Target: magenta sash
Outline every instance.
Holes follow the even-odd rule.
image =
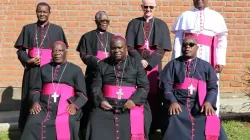
[[[98,51],[96,57],[101,60],[102,60],[108,57],[109,55],[107,52],[107,57],[105,53],[106,52],[100,51]]]
[[[206,123],[205,130],[206,140],[218,140],[219,135],[220,131],[220,120],[218,116],[206,116]],[[206,97],[206,82],[192,78],[192,83],[195,88],[194,91],[198,92],[198,97],[200,106],[202,106]],[[187,90],[191,83],[191,78],[186,77],[184,80],[184,82],[180,84],[175,84],[175,89],[183,89]]]
[[[206,125],[205,130],[206,140],[218,140],[220,133],[220,120],[218,116],[206,116]]]
[[[156,65],[152,70],[148,71],[147,70],[147,75],[149,79],[150,82],[151,80],[150,85],[150,89],[149,96],[150,94],[151,93],[157,93],[158,86],[157,79],[158,81],[157,77],[159,76],[158,69],[158,65]],[[154,51],[154,49],[151,49],[149,46],[149,44],[147,45],[146,43],[148,42],[145,40],[145,44],[141,47],[138,49],[145,49],[149,51],[150,52],[150,56]],[[146,47],[148,46],[148,48]]]
[[[135,106],[134,108],[130,109],[130,120],[131,136],[130,140],[146,140],[144,132],[144,106],[142,105],[140,106]],[[104,85],[103,89],[104,97],[111,98],[113,98],[117,99],[117,95],[116,93],[118,92],[119,88],[118,86],[108,85]],[[133,87],[123,86],[121,87],[123,92],[122,99],[129,99],[136,89],[136,87]]]
[[[75,95],[74,90],[74,88],[68,85],[64,84],[58,84],[58,88],[59,87],[56,92],[59,96],[60,94],[60,99],[58,105],[58,109],[56,118],[55,123],[56,127],[57,139],[60,140],[69,140],[70,138],[70,134],[69,117],[70,115],[68,111],[66,111],[66,107],[69,105],[67,100],[71,97]],[[54,93],[53,85],[50,83],[46,84],[44,84],[43,87],[42,94],[49,95],[53,95]],[[55,87],[57,85],[56,83]]]
[[[217,58],[216,49],[218,45],[218,40],[217,36],[209,36],[201,34],[188,33],[184,33],[184,37],[187,36],[191,35],[192,36],[198,41],[198,44],[209,46],[211,47],[211,51],[210,62],[214,69],[216,66],[217,62]]]
[[[30,57],[36,57],[37,55],[38,49],[40,52],[40,66],[42,66],[50,62],[52,57],[52,50],[50,49],[45,49],[41,48],[39,49],[35,47],[31,48],[33,49],[29,49],[28,53]]]

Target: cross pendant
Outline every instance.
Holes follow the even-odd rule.
[[[190,94],[192,95],[194,90],[195,90],[194,85],[193,87],[192,82],[188,88]]]
[[[121,98],[123,94],[122,89],[120,87],[117,93],[116,91],[117,97],[118,98],[116,99],[121,100]]]
[[[54,103],[58,102],[57,101],[57,97],[58,97],[60,96],[56,94],[58,93],[54,92],[54,94],[52,96],[54,100]]]
[[[147,40],[145,40],[146,49],[149,50],[149,41]]]
[[[106,49],[105,47],[105,57],[107,58],[109,54]]]
[[[36,56],[39,57],[40,57],[41,53],[40,49],[39,48],[36,52]]]

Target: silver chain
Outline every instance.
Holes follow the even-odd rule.
[[[47,35],[50,25],[50,23],[49,23],[48,27],[43,39],[38,47],[38,37],[37,39],[38,35],[37,37],[38,31],[39,30],[37,26],[35,27],[37,27],[36,32],[36,45],[38,49],[40,49],[42,44],[44,41]]]
[[[101,44],[101,45],[104,49],[106,54],[107,50],[106,51],[108,44],[108,35],[107,33],[106,46],[104,46],[102,42],[97,33],[96,31],[96,35],[98,39],[98,40]],[[104,34],[105,36],[105,33]]]
[[[154,16],[153,19],[150,31],[148,37],[146,35],[144,28],[143,29],[145,38],[148,40],[150,39],[150,37],[154,24]]]
[[[192,80],[195,74],[196,69],[195,71],[197,62],[197,58],[196,56],[195,60],[196,58],[194,66],[194,71],[192,76],[190,78],[192,79],[190,81],[192,85]],[[185,73],[187,74],[187,68]],[[191,59],[191,61],[192,61],[192,60]],[[188,77],[189,77],[189,76],[188,75]]]
[[[53,79],[54,75],[53,77],[54,72],[53,71],[54,71],[54,67],[52,66],[52,83],[54,92],[56,92],[58,87],[58,84],[57,85],[55,89],[54,81],[54,77]],[[58,83],[59,83],[60,83],[62,77],[67,66],[68,62],[66,62],[66,64],[59,79]]]
[[[116,68],[115,70],[114,61],[113,64],[113,68],[115,73],[116,79],[118,82],[118,87],[121,88],[122,83],[124,74],[125,66],[126,66],[127,56],[126,56],[123,69],[122,74],[122,78],[121,76],[120,84],[117,76]]]

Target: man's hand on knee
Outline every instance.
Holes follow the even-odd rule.
[[[214,109],[211,104],[212,103],[206,102],[202,105],[201,112],[205,111],[205,115],[207,116],[214,115],[216,114]]]
[[[182,110],[179,104],[177,103],[172,103],[169,108],[169,114],[172,115],[178,114],[182,112]]]
[[[36,114],[40,113],[41,109],[41,107],[39,103],[37,102],[35,102],[32,106],[31,110],[30,111],[31,114]]]
[[[70,113],[68,114],[75,115],[77,110],[75,105],[73,104],[69,104],[66,109],[66,110]]]

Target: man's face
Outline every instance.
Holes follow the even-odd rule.
[[[49,8],[48,6],[44,5],[39,5],[36,10],[37,17],[39,22],[47,22],[49,18],[50,13]]]
[[[110,20],[109,20],[107,15],[105,14],[101,14],[100,18],[97,22],[96,20],[97,28],[105,31],[106,31],[108,27]]]
[[[125,40],[119,39],[114,39],[116,40],[112,41],[111,50],[111,57],[116,61],[121,61],[126,57],[127,53],[127,47],[124,41]]]
[[[200,9],[205,9],[203,8],[207,7],[208,3],[208,0],[193,0],[193,4],[195,8]]]
[[[141,7],[144,13],[144,17],[149,18],[147,17],[152,17],[153,15],[154,9],[155,11],[155,5],[154,7],[155,4],[149,2],[145,2],[143,6],[142,4]]]
[[[64,63],[66,60],[66,53],[67,55],[66,47],[65,47],[60,44],[55,44],[55,46],[53,46],[52,51],[52,57],[55,63],[60,64]]]
[[[182,52],[183,56],[189,59],[196,57],[196,53],[198,49],[198,47],[196,41],[192,38],[186,38],[188,39],[184,39],[182,46]]]

